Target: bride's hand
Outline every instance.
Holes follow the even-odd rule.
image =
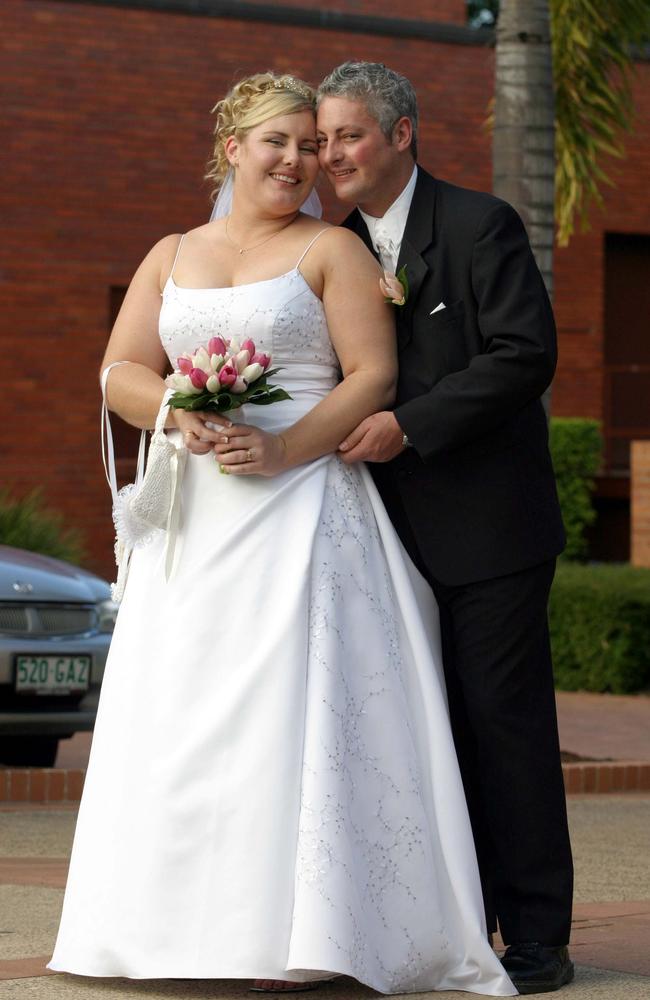
[[[208,423],[216,416],[206,411],[188,411],[181,409],[171,409],[170,414],[170,422],[178,428],[183,434],[183,442],[188,451],[197,455],[204,455],[210,452],[223,433],[224,428],[214,425],[212,430]]]
[[[222,472],[235,475],[260,475],[270,477],[286,470],[286,445],[283,436],[269,433],[252,426],[235,424],[230,427],[219,427],[217,443],[213,447]]]

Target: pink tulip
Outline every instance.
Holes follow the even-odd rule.
[[[399,306],[403,306],[406,302],[404,287],[398,277],[394,274],[384,270],[384,277],[379,279],[380,288],[383,295],[395,305]]]
[[[187,357],[184,356],[177,359],[177,367],[180,372],[185,375],[189,375],[191,371],[193,366],[191,360]]]
[[[251,358],[255,353],[256,349],[254,341],[251,339],[246,339],[241,345],[241,350],[247,350]]]
[[[208,377],[206,372],[199,368],[193,367],[189,373],[189,377],[194,387],[198,389],[202,389],[205,387]]]
[[[226,355],[227,345],[223,338],[219,337],[212,337],[208,343],[207,351],[209,355]]]
[[[238,377],[237,370],[230,364],[226,364],[221,369],[219,373],[219,381],[222,386],[226,387],[230,387],[234,384]]]
[[[248,388],[247,383],[242,376],[238,376],[234,383],[232,384],[231,389],[232,392],[238,394],[242,393]]]
[[[271,362],[271,358],[268,354],[257,352],[252,355],[251,360],[250,358],[251,363],[259,363],[265,371],[269,366]]]

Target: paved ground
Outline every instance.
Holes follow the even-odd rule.
[[[568,800],[576,867],[576,899],[571,950],[577,966],[576,981],[561,994],[569,1000],[650,1000],[650,795],[627,793],[623,795],[573,796]],[[55,938],[76,814],[75,806],[0,805],[0,1000],[155,1000],[174,997],[227,999],[247,996],[247,984],[228,981],[147,981],[101,980],[51,974],[44,968]],[[562,750],[589,759],[650,760],[650,696],[628,697],[559,692],[558,709]],[[62,741],[57,762],[58,767],[85,768],[90,745],[90,734],[78,734],[72,740]],[[345,1000],[375,996],[371,991],[346,979],[323,988],[323,1000]],[[443,1000],[460,994],[434,994]]]
[[[650,695],[631,695],[627,696],[578,692],[557,692],[558,718],[562,750],[593,759],[632,760],[650,760]]]
[[[576,796],[568,800],[576,864],[576,905],[572,951],[578,967],[576,982],[563,993],[570,1000],[647,1000],[650,996],[650,866],[649,862],[650,796],[630,793],[623,795]],[[6,805],[0,811],[0,997],[4,1000],[123,1000],[177,997],[225,999],[244,996],[248,984],[225,981],[148,981],[102,980],[48,974],[44,968],[55,937],[76,813],[74,808],[28,805]],[[374,996],[371,991],[345,979],[323,989],[324,1000],[341,1000]],[[455,994],[435,994],[442,999]]]

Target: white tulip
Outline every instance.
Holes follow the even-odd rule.
[[[237,394],[245,392],[247,388],[247,384],[244,380],[242,376],[238,376],[235,382],[230,387],[230,392]]]
[[[241,376],[244,369],[249,365],[250,359],[250,352],[246,350],[240,350],[234,357],[232,362]]]
[[[203,370],[207,374],[211,374],[213,370],[211,366],[210,358],[205,349],[201,346],[192,359],[193,366]]]
[[[213,393],[218,391],[220,387],[220,383],[218,378],[216,374],[212,374],[208,379],[206,384],[206,388],[209,392]]]
[[[197,392],[190,379],[189,376],[176,372],[169,375],[165,380],[166,384],[171,388],[184,394]]]
[[[213,372],[218,372],[223,365],[225,360],[223,355],[212,354],[210,358],[210,365]]]
[[[249,383],[253,382],[259,378],[263,374],[264,370],[263,366],[256,362],[251,364],[250,364],[241,372],[241,376]]]

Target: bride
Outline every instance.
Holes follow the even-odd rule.
[[[244,79],[219,103],[212,177],[235,175],[231,211],[226,217],[158,243],[140,265],[129,288],[102,365],[128,361],[110,372],[108,405],[134,426],[152,428],[165,390],[164,375],[176,358],[217,336],[253,339],[258,350],[271,354],[291,400],[238,411],[236,425],[221,427],[209,413],[172,412],[167,433],[189,452],[182,488],[182,509],[171,575],[166,577],[164,537],[135,550],[107,665],[56,947],[49,968],[88,976],[254,979],[260,989],[305,989],[339,973],[385,993],[453,989],[500,996],[516,992],[487,941],[474,848],[447,716],[432,594],[403,551],[365,469],[347,466],[335,455],[338,444],[366,415],[391,405],[397,373],[392,313],[379,291],[379,268],[357,237],[300,212],[318,175],[313,91],[296,78],[265,73]],[[256,427],[250,436],[237,430],[245,422]]]

